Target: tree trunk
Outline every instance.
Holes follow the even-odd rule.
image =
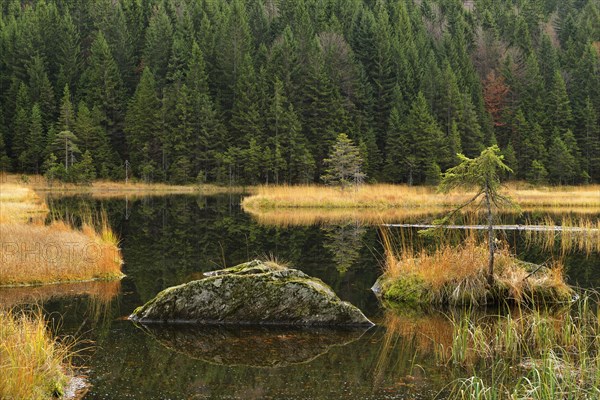
[[[487,211],[488,227],[488,241],[489,253],[488,270],[487,281],[490,286],[494,283],[493,269],[494,265],[494,241],[493,222],[493,218],[490,197],[489,188],[486,184],[485,193],[485,198]]]

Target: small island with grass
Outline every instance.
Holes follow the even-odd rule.
[[[504,162],[497,145],[482,151],[479,157],[471,159],[459,154],[462,162],[443,174],[438,190],[443,193],[458,188],[475,189],[475,195],[436,222],[437,226],[421,233],[442,236],[442,241],[431,251],[424,250],[415,254],[406,243],[397,249],[387,232],[383,232],[385,256],[384,274],[374,285],[373,290],[385,300],[418,304],[453,305],[483,305],[509,303],[555,303],[568,302],[574,298],[574,291],[566,283],[563,277],[563,268],[559,262],[545,266],[522,262],[511,254],[507,244],[497,240],[494,230],[494,210],[505,207],[518,208],[511,198],[500,193],[500,173],[511,170]],[[486,238],[478,238],[474,230],[464,242],[456,246],[443,242],[444,227],[460,211],[473,206],[477,212],[480,208],[487,218]],[[464,229],[470,229],[467,224]]]
[[[105,218],[95,221],[90,214],[79,228],[61,220],[51,220],[47,222],[48,207],[34,191],[22,185],[0,183],[0,234],[2,238],[2,265],[0,269],[0,286],[15,286],[49,284],[82,281],[119,279],[123,277],[121,270],[122,259],[117,236],[110,228]]]

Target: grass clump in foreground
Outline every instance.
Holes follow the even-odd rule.
[[[0,399],[13,399],[44,400],[50,398],[62,396],[69,381],[71,353],[71,347],[54,339],[46,327],[46,322],[39,311],[31,314],[0,310],[0,376]]]
[[[471,371],[472,377],[457,379],[450,387],[450,398],[457,399],[511,400],[530,399],[540,400],[561,399],[600,399],[600,321],[596,312],[597,300],[586,294],[568,307],[558,312],[533,308],[523,308],[497,316],[495,320],[482,321],[468,311],[458,318],[453,319],[454,329],[452,346],[448,349],[440,345],[436,355],[438,362],[464,370]]]
[[[561,264],[557,262],[547,268],[519,261],[509,250],[506,244],[496,244],[494,278],[492,285],[487,281],[488,265],[488,242],[479,242],[474,235],[469,236],[462,244],[455,246],[444,242],[431,251],[425,249],[413,250],[407,246],[397,247],[392,243],[389,233],[382,234],[386,256],[384,266],[384,273],[376,285],[383,299],[391,301],[418,304],[454,305],[467,304],[477,305],[492,304],[500,304],[506,301],[516,303],[537,301],[552,303],[572,300],[574,291],[565,283]],[[403,248],[400,254],[395,248]]]

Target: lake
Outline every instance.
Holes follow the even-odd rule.
[[[457,371],[435,364],[435,347],[452,341],[452,325],[442,313],[411,310],[385,311],[369,289],[381,273],[382,250],[377,225],[350,221],[309,225],[279,224],[269,225],[244,212],[240,206],[241,195],[198,196],[180,195],[160,197],[99,199],[81,196],[48,198],[48,204],[55,215],[76,218],[82,210],[105,210],[112,227],[120,236],[126,277],[121,283],[101,283],[62,286],[34,291],[0,289],[0,302],[9,303],[40,301],[52,319],[56,333],[73,335],[83,341],[77,363],[84,366],[84,372],[92,386],[85,399],[419,399],[444,398],[448,383],[457,377]],[[125,319],[131,312],[165,288],[200,278],[204,272],[264,257],[271,257],[323,280],[343,299],[359,307],[377,326],[366,331],[325,329],[190,327],[169,328],[137,326]],[[600,254],[584,254],[574,251],[563,256],[569,282],[583,287],[600,288]],[[507,232],[506,238],[522,260],[541,263],[560,255],[528,240],[519,232]],[[529,212],[522,216],[506,215],[503,223],[540,222],[547,213]],[[431,222],[431,217],[413,216],[405,220],[401,218],[385,222]],[[600,215],[592,213],[586,217],[597,220]]]

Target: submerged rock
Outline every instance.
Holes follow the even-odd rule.
[[[290,325],[373,325],[358,308],[346,302],[341,301],[329,287],[320,280],[309,276],[298,270],[283,268],[274,263],[256,260],[230,268],[205,273],[205,278],[163,290],[152,300],[135,310],[129,319],[143,323],[192,323],[215,324],[267,324]]]
[[[309,362],[326,353],[332,348],[344,346],[359,339],[368,327],[362,329],[318,328],[267,326],[218,326],[214,325],[202,326],[167,326],[145,325],[140,327],[166,348],[191,358],[220,365],[237,366],[268,367],[282,367]]]

